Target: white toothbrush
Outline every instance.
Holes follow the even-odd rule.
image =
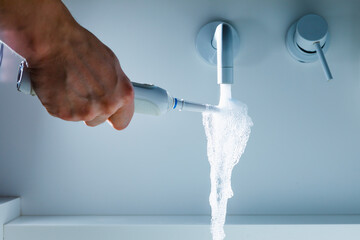
[[[135,112],[144,114],[153,115],[161,115],[175,109],[182,111],[202,112],[209,111],[214,112],[219,110],[217,106],[206,104],[201,104],[187,101],[173,97],[164,89],[151,84],[145,84],[132,82],[135,94]],[[36,94],[32,86],[28,71],[27,72],[26,61],[22,61],[19,67],[17,83],[17,87],[18,91],[35,96]]]

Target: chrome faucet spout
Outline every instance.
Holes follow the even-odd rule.
[[[233,53],[233,36],[231,26],[225,23],[220,23],[216,28],[212,42],[212,46],[216,49],[217,53],[217,84],[233,84],[233,58],[234,60]]]

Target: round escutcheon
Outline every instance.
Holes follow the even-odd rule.
[[[215,32],[217,26],[222,23],[225,23],[231,27],[233,39],[233,53],[234,59],[237,54],[238,54],[240,47],[240,39],[236,29],[229,24],[225,22],[221,21],[215,21],[207,24],[202,27],[199,32],[196,38],[196,48],[201,57],[210,64],[215,65],[217,64],[217,52],[215,48],[213,47],[212,42]]]

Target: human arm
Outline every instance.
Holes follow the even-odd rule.
[[[130,123],[134,110],[134,95],[131,83],[121,68],[118,60],[112,51],[102,43],[92,34],[77,23],[65,6],[60,0],[0,0],[0,39],[26,59],[33,87],[40,100],[50,114],[68,121],[85,121],[88,126],[95,126],[107,120],[117,129],[123,129]]]

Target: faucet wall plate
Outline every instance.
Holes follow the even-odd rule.
[[[315,47],[311,46],[310,41],[301,37],[301,33],[303,33],[302,29],[310,27],[312,26],[305,26],[307,22],[301,21],[304,17],[311,16],[309,17],[316,16],[318,17],[316,18],[313,17],[313,20],[318,20],[318,25],[313,27],[318,28],[314,30],[314,31],[313,36],[306,38],[311,38],[315,42],[316,40],[320,41],[320,44],[323,52],[326,53],[329,47],[330,43],[330,37],[328,31],[327,23],[319,15],[309,14],[298,20],[291,25],[287,33],[286,40],[286,45],[289,52],[292,57],[298,61],[304,63],[308,63],[318,61],[319,59],[317,55]],[[300,47],[299,44],[303,46],[304,47]],[[306,36],[310,35],[305,33]],[[299,34],[299,28],[301,29]]]
[[[201,57],[207,62],[211,64],[212,65],[216,65],[217,63],[217,53],[216,46],[214,46],[213,39],[215,31],[218,25],[226,22],[220,21],[215,21],[207,24],[202,27],[199,32],[196,38],[196,48]],[[234,58],[238,53],[240,49],[240,39],[238,34],[235,28],[230,25],[231,24],[225,23],[231,27],[233,39],[232,44],[233,42],[233,54]]]

